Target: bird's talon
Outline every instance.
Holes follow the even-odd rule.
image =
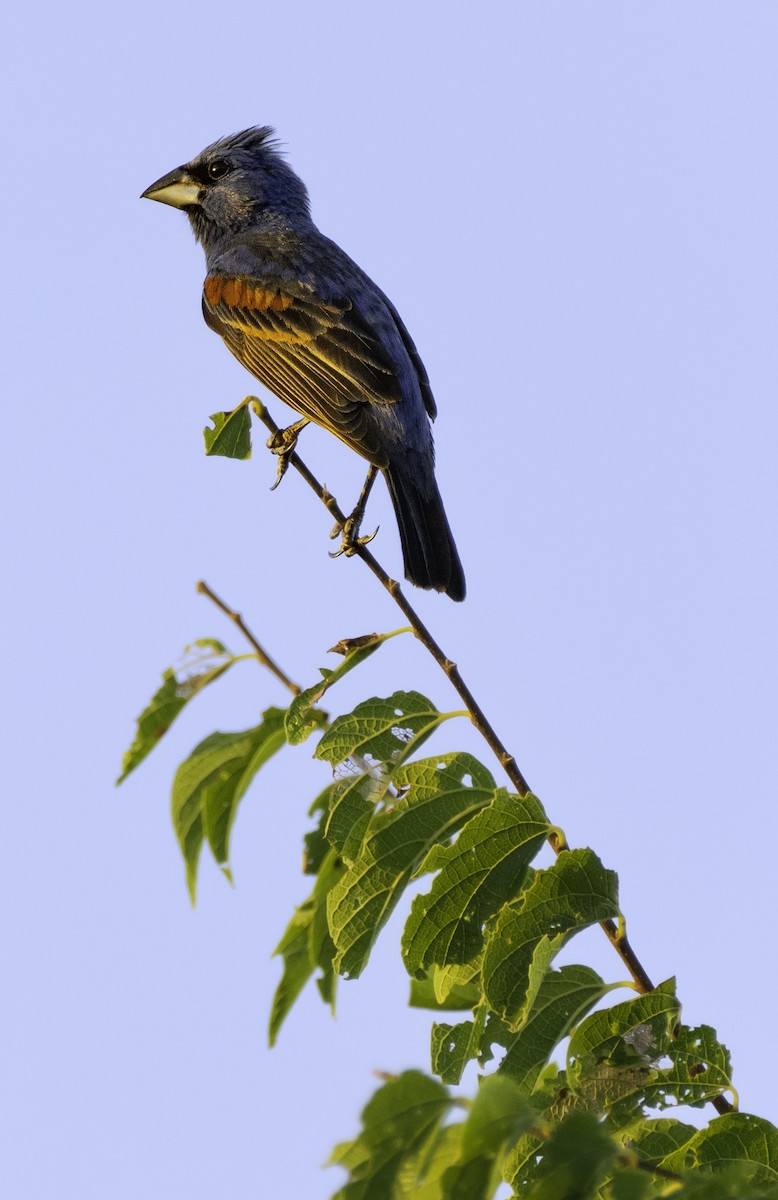
[[[336,558],[342,555],[350,558],[362,546],[366,545],[372,541],[378,532],[378,526],[371,534],[360,537],[359,532],[362,514],[350,515],[343,526],[336,525],[330,536],[334,538],[341,533],[341,544],[338,550],[330,553],[330,557]]]
[[[369,535],[363,536],[356,539],[354,545],[354,549],[352,549],[351,554],[359,546],[366,546],[373,540],[379,531],[379,527],[378,527]]]
[[[289,466],[289,454],[279,453],[278,458],[276,479],[269,489],[272,491],[278,487],[282,480]]]

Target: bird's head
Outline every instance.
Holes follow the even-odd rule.
[[[188,163],[173,170],[146,189],[141,196],[182,209],[187,213],[197,240],[208,250],[223,236],[256,226],[264,214],[295,224],[309,217],[308,195],[305,186],[280,154],[271,127],[265,126],[251,128],[216,141]]]

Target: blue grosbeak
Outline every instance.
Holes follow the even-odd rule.
[[[306,187],[280,154],[269,127],[256,127],[217,141],[190,162],[163,176],[142,194],[187,213],[196,239],[204,246],[207,268],[202,304],[205,320],[243,365],[268,388],[302,416],[279,445],[288,454],[299,430],[309,419],[329,430],[370,463],[367,491],[378,468],[385,477],[398,522],[406,578],[418,586],[443,591],[456,601],[465,598],[465,578],[434,477],[434,450],[430,422],[437,413],[427,374],[412,340],[392,303],[351,258],[317,229],[311,218]]]

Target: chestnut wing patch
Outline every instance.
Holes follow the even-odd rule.
[[[385,464],[372,407],[395,403],[402,397],[394,363],[367,323],[347,299],[325,302],[304,286],[231,275],[214,275],[205,280],[202,308],[208,325],[220,334],[240,362],[267,387],[298,412],[331,431],[363,456],[380,466]]]

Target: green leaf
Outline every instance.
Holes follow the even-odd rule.
[[[729,1050],[717,1040],[715,1030],[705,1025],[693,1028],[681,1024],[676,1031],[675,1037],[667,1051],[671,1066],[658,1072],[644,1089],[644,1102],[653,1106],[666,1107],[679,1103],[699,1108],[710,1099],[724,1091],[733,1090],[731,1082],[732,1072]]]
[[[477,988],[477,998],[476,1003],[482,999],[481,972],[481,956],[464,964],[450,964],[446,966],[434,966],[429,974],[433,987],[434,994],[439,1007],[443,1008],[447,1006],[449,999],[461,993],[463,989]]]
[[[325,827],[328,819],[331,794],[335,785],[330,783],[316,798],[311,805],[307,815],[312,816],[319,815],[318,825],[304,835],[303,870],[305,874],[316,875],[330,850],[330,845],[325,835]]]
[[[431,1069],[447,1084],[458,1084],[468,1062],[479,1055],[485,1024],[486,1010],[484,1006],[478,1006],[475,1011],[475,1019],[456,1024],[442,1023],[434,1023],[431,1032]]]
[[[504,1040],[497,1035],[496,1039],[506,1046],[506,1051],[497,1071],[512,1078],[523,1092],[528,1094],[532,1092],[555,1046],[569,1034],[574,1025],[615,985],[607,985],[594,970],[582,965],[565,965],[560,970],[549,970],[542,982],[526,1023],[517,1034],[509,1034]],[[487,1027],[487,1038],[491,1032]]]
[[[485,1155],[493,1157],[507,1144],[512,1144],[537,1122],[537,1114],[513,1081],[504,1076],[492,1075],[482,1079],[463,1128],[461,1162]]]
[[[362,773],[348,778],[337,780],[332,786],[329,815],[325,827],[325,833],[328,840],[339,852],[349,864],[353,864],[359,856],[376,807],[385,799],[390,782],[389,776],[376,773]]]
[[[671,1170],[695,1169],[701,1171],[721,1172],[739,1166],[742,1178],[757,1184],[775,1184],[778,1180],[778,1128],[762,1118],[734,1111],[714,1119],[707,1128],[699,1131],[687,1143],[665,1158],[662,1165]]]
[[[513,898],[520,890],[528,865],[546,838],[550,828],[539,801],[532,794],[522,798],[500,789],[489,804],[466,824],[453,846],[433,846],[422,866],[422,872],[439,871],[429,893],[414,899],[403,937],[403,955],[408,973],[415,974],[434,963],[466,962],[479,952],[483,943],[483,924],[504,902]]]
[[[526,1193],[528,1200],[593,1200],[599,1185],[608,1175],[618,1153],[618,1147],[593,1115],[576,1112],[559,1125],[543,1148],[542,1159],[535,1175],[535,1181]]]
[[[252,739],[253,749],[247,764],[240,769],[236,778],[226,766],[220,773],[219,779],[206,785],[203,794],[203,808],[204,832],[216,862],[223,867],[229,862],[229,846],[231,832],[238,806],[253,778],[265,763],[285,744],[284,721],[284,711],[276,708],[269,708],[264,712],[261,724],[256,727],[255,735]]]
[[[651,1118],[640,1120],[632,1125],[617,1131],[617,1137],[626,1146],[643,1162],[653,1165],[662,1165],[666,1159],[688,1143],[699,1132],[696,1127],[672,1118]]]
[[[362,1113],[363,1131],[354,1141],[336,1147],[329,1162],[345,1167],[351,1178],[332,1200],[383,1200],[393,1195],[395,1183],[409,1162],[428,1141],[451,1103],[445,1087],[418,1071],[407,1071],[383,1085],[371,1098]]]
[[[443,1200],[443,1177],[446,1170],[459,1158],[463,1124],[453,1124],[441,1128],[435,1127],[425,1142],[413,1153],[405,1157],[397,1172],[395,1185],[392,1194],[392,1200]]]
[[[285,932],[274,953],[283,957],[284,966],[283,973],[274,996],[269,1023],[269,1045],[274,1045],[283,1022],[309,979],[317,968],[321,969],[320,990],[325,1001],[332,1006],[334,1002],[335,975],[332,969],[334,950],[326,925],[326,896],[343,871],[343,867],[334,851],[330,851],[321,865],[311,894],[305,902],[297,908]]]
[[[452,985],[441,1001],[436,986],[435,974],[434,970],[421,978],[412,978],[410,982],[409,1007],[438,1011],[459,1011],[472,1010],[480,1002],[481,990],[479,984],[474,981]]]
[[[256,772],[285,742],[282,710],[270,708],[264,714],[260,725],[241,732],[212,734],[196,746],[192,753],[179,767],[174,778],[172,793],[172,814],[174,827],[185,862],[188,887],[193,904],[195,899],[197,870],[202,843],[207,839],[217,862],[229,877],[229,838],[238,805]]]
[[[621,1099],[624,1088],[629,1096],[635,1091],[635,1080],[645,1079],[653,1067],[668,1052],[680,1015],[680,1005],[675,994],[675,980],[671,979],[661,984],[649,993],[597,1012],[583,1020],[573,1032],[568,1050],[567,1077],[571,1088],[584,1091],[598,1107],[606,1108],[615,1100]]]
[[[489,931],[483,958],[483,977],[484,991],[491,1008],[514,1030],[520,1029],[528,1017],[546,972],[556,954],[580,929],[618,914],[616,873],[604,869],[596,855],[590,850],[562,851],[552,866],[536,873],[519,899],[503,908]]]
[[[320,669],[322,680],[306,689],[292,701],[287,711],[286,726],[286,734],[290,745],[297,745],[303,742],[318,728],[322,727],[326,720],[325,715],[312,707],[317,704],[329,688],[372,655],[387,638],[394,635],[379,635],[375,634],[366,639],[353,639],[352,642],[358,642],[353,649],[348,650],[342,662],[333,670]]]
[[[211,415],[209,419],[213,422],[213,428],[204,428],[203,432],[206,456],[221,456],[241,460],[245,460],[251,457],[251,415],[245,402],[229,412],[218,412]]]
[[[657,1194],[652,1178],[646,1171],[637,1169],[621,1168],[613,1177],[601,1192],[596,1193],[606,1200],[653,1200]]]
[[[375,939],[391,913],[408,881],[433,844],[451,837],[472,814],[491,799],[491,790],[483,784],[487,774],[471,756],[454,754],[412,763],[395,773],[394,780],[403,793],[391,811],[374,815],[360,854],[332,891],[328,899],[328,915],[332,935],[338,951],[335,963],[336,970],[350,978],[356,978],[365,966]]]
[[[705,1026],[695,1030],[676,1023],[680,1009],[671,992],[675,983],[671,980],[645,996],[594,1015],[603,1018],[610,1017],[612,1038],[608,1034],[604,1021],[584,1023],[571,1039],[569,1082],[585,1098],[589,1106],[600,1111],[608,1111],[615,1124],[630,1124],[645,1106],[662,1109],[686,1105],[699,1107],[708,1100],[731,1088],[731,1068],[728,1050],[715,1039],[715,1031]],[[618,1025],[625,1031],[620,1039]],[[669,1067],[660,1065],[669,1059]]]
[[[163,672],[163,683],[138,718],[135,737],[131,746],[124,754],[121,773],[115,783],[120,784],[139,764],[159,742],[180,712],[195,695],[225,672],[237,660],[221,642],[211,639],[201,639],[186,647],[180,664]]]
[[[448,718],[450,714],[441,714],[431,702],[417,692],[398,692],[385,699],[373,698],[358,705],[353,712],[337,717],[318,744],[314,756],[336,766],[352,758],[386,763],[390,768],[403,761],[426,740],[438,725]]]
[[[489,1200],[502,1180],[502,1156],[506,1147],[511,1145],[521,1133],[535,1122],[536,1116],[510,1080],[491,1076],[482,1080],[464,1123],[451,1127],[459,1133],[459,1154],[443,1173],[441,1191],[432,1194],[442,1200]],[[452,1138],[452,1157],[455,1145]]]

